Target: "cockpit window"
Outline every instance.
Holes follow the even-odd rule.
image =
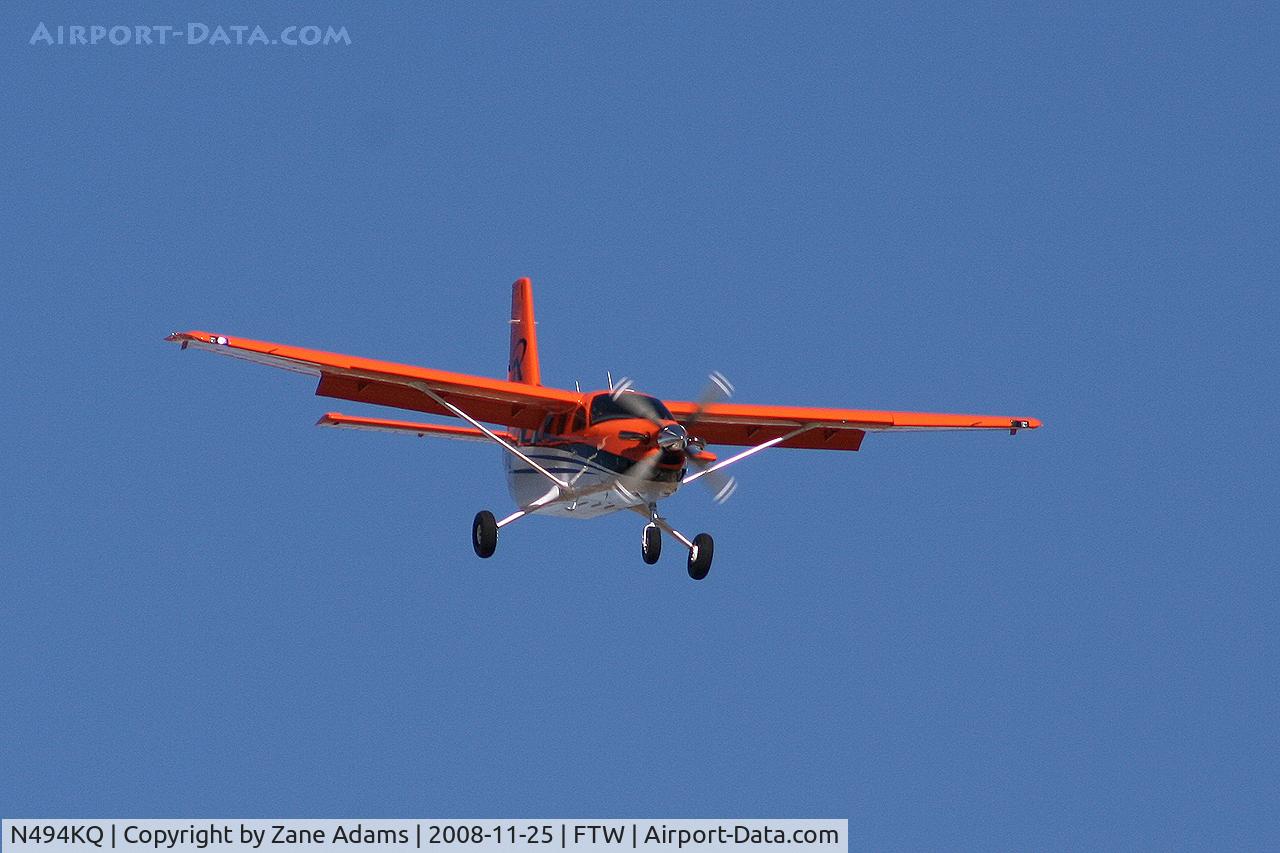
[[[591,404],[591,424],[595,424],[614,419],[647,417],[650,413],[661,420],[673,420],[672,415],[661,400],[645,395],[629,392],[624,392],[625,401],[615,401],[607,391],[594,397]]]

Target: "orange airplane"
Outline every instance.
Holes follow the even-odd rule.
[[[506,452],[508,487],[518,509],[500,520],[486,509],[475,516],[471,537],[476,554],[485,559],[495,552],[499,530],[531,514],[586,519],[625,509],[643,516],[642,558],[649,565],[658,561],[664,532],[688,550],[688,576],[699,581],[709,572],[715,543],[706,532],[689,538],[671,526],[658,510],[658,502],[694,480],[710,487],[718,503],[728,499],[737,485],[723,470],[770,447],[857,451],[867,431],[912,430],[1008,430],[1011,434],[1042,425],[1034,418],[729,404],[733,388],[723,375],[714,372],[700,401],[666,401],[637,392],[626,379],[605,390],[584,393],[542,386],[530,279],[522,278],[513,283],[508,376],[499,380],[196,331],[171,333],[165,340],[318,377],[316,395],[458,418],[468,427],[354,416],[331,412],[320,418],[317,425],[494,443]],[[721,460],[706,449],[708,444],[747,448]]]

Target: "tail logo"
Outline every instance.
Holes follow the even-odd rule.
[[[509,365],[509,371],[510,381],[520,382],[524,382],[523,369],[523,362],[528,346],[527,338],[521,338],[512,346],[512,359]]]

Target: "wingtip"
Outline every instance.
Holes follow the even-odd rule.
[[[188,343],[205,344],[213,344],[226,347],[231,341],[227,336],[196,330],[188,331],[173,331],[164,340],[168,342],[179,342],[185,347]]]
[[[185,331],[173,331],[163,339],[168,342],[178,342],[182,343],[195,342],[217,342],[219,337],[206,332],[194,330],[189,330]]]
[[[1037,429],[1043,424],[1039,419],[1031,418],[1020,418],[1018,419],[1011,419],[1009,427],[1010,435],[1016,435],[1019,430],[1028,429]]]

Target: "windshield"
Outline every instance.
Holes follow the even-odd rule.
[[[661,400],[648,396],[631,392],[624,392],[625,401],[614,401],[608,392],[597,395],[591,402],[591,421],[593,425],[605,421],[616,419],[645,417],[651,413],[654,417],[664,420],[673,420],[672,415]]]

